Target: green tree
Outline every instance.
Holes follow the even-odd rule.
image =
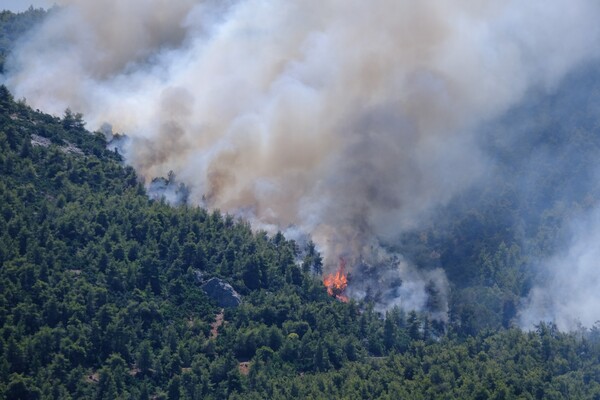
[[[153,360],[152,349],[149,341],[146,340],[141,342],[140,347],[138,351],[136,364],[142,374],[148,374],[153,364]]]

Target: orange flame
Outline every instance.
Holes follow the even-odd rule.
[[[343,302],[348,302],[348,297],[343,294],[343,293],[347,286],[348,282],[347,275],[345,271],[345,261],[342,259],[340,259],[340,264],[338,269],[335,274],[330,274],[324,277],[323,282],[327,289],[328,294]]]

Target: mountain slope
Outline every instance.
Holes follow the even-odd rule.
[[[507,398],[592,398],[600,392],[598,329],[586,333],[586,339],[574,334],[563,334],[543,323],[534,334],[511,330],[468,337],[460,321],[447,327],[414,313],[407,315],[395,308],[382,319],[369,304],[343,303],[328,296],[319,278],[311,274],[313,259],[308,258],[301,269],[296,261],[302,250],[279,234],[271,237],[229,217],[192,207],[175,208],[149,199],[131,167],[123,167],[119,155],[107,150],[103,136],[85,131],[81,117],[68,112],[61,119],[42,114],[14,101],[6,88],[0,87],[0,288],[0,395],[6,399],[131,398],[288,398],[293,397],[340,398]],[[199,276],[224,278],[244,297],[241,307],[225,310],[223,326],[210,332],[220,308],[204,294],[198,283]]]

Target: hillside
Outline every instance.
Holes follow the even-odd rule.
[[[67,112],[62,120],[31,110],[27,105],[15,102],[3,86],[0,101],[0,154],[2,210],[0,221],[0,284],[2,288],[0,308],[0,392],[4,398],[170,398],[288,398],[292,397],[339,398],[513,398],[591,398],[600,393],[599,375],[600,339],[597,328],[583,335],[559,333],[552,325],[541,324],[535,333],[525,333],[515,329],[469,335],[459,323],[444,327],[414,313],[407,315],[395,308],[382,319],[368,304],[343,303],[328,296],[319,278],[310,272],[312,260],[306,260],[304,271],[294,262],[302,249],[282,236],[253,232],[245,222],[190,206],[175,208],[148,198],[132,169],[124,166],[118,154],[107,150],[103,136],[85,131],[81,117]],[[211,327],[219,310],[198,285],[198,271],[205,277],[222,277],[244,297],[240,307],[225,310],[224,324],[211,336]]]
[[[107,115],[131,122],[128,113],[147,117],[131,125],[125,141],[105,124],[103,133],[88,131],[86,115],[66,109],[60,118],[34,109],[0,84],[0,399],[486,399],[600,399],[600,322],[596,264],[600,234],[600,189],[597,162],[600,151],[600,65],[592,57],[549,85],[533,86],[491,119],[475,115],[488,109],[480,104],[447,119],[443,78],[427,71],[404,76],[414,94],[404,99],[407,116],[399,111],[395,94],[372,106],[362,106],[368,95],[387,96],[365,83],[366,94],[350,90],[362,74],[362,60],[372,47],[356,45],[356,57],[322,61],[323,54],[308,52],[311,87],[299,89],[295,66],[288,71],[268,52],[272,35],[256,35],[252,58],[240,42],[203,23],[243,22],[261,32],[254,19],[207,4],[206,19],[193,20],[185,6],[156,20],[153,12],[137,14],[138,20],[115,14],[114,26],[138,27],[122,37],[106,30],[102,15],[122,8],[113,0],[102,11],[90,3],[79,4],[81,14],[31,9],[23,13],[0,12],[0,72],[13,68],[0,78],[45,100],[44,111],[64,103],[52,90],[84,102],[96,123]],[[301,233],[303,219],[287,233],[255,230],[247,220],[218,210],[219,201],[237,215],[246,215],[260,226],[286,226],[284,215],[293,210],[330,234],[325,242],[318,242],[319,229]],[[246,82],[266,80],[261,71],[280,71],[283,75],[265,93],[269,101],[244,102],[261,91]],[[340,38],[354,37],[353,17],[339,12],[334,17],[344,33],[320,44],[326,48]],[[449,132],[419,131],[417,122],[427,125],[423,104],[440,106],[432,117]],[[350,271],[329,293],[323,279],[337,261]],[[52,19],[39,36],[31,36],[14,59],[8,54],[44,18]],[[327,67],[343,60],[354,65],[332,75],[345,77],[344,85],[337,86]],[[215,50],[202,65],[205,40],[229,50],[228,57]],[[317,132],[329,123],[328,140],[310,136],[282,136],[299,131]],[[475,124],[476,132],[451,132],[454,118]],[[429,135],[443,142],[442,156],[416,137]],[[86,83],[71,91],[60,85],[64,71],[76,72],[71,83]],[[400,82],[394,73],[370,72],[386,86]],[[204,73],[222,83],[193,88],[206,77],[194,70],[208,66]],[[214,112],[221,117],[219,135],[209,131]],[[296,37],[291,24],[280,24],[281,37]],[[158,85],[160,96],[146,96],[145,85]],[[235,62],[240,54],[255,67],[246,70]],[[397,28],[393,18],[382,25],[382,33]],[[268,128],[255,144],[254,127]],[[341,129],[332,114],[340,103]],[[404,60],[372,64],[384,69]],[[321,43],[309,34],[308,47]],[[274,20],[290,13],[286,5]],[[177,86],[183,76],[190,88]]]

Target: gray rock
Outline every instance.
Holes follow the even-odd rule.
[[[241,297],[230,284],[218,278],[212,278],[205,282],[201,287],[209,297],[217,302],[220,307],[237,307],[241,302]]]

